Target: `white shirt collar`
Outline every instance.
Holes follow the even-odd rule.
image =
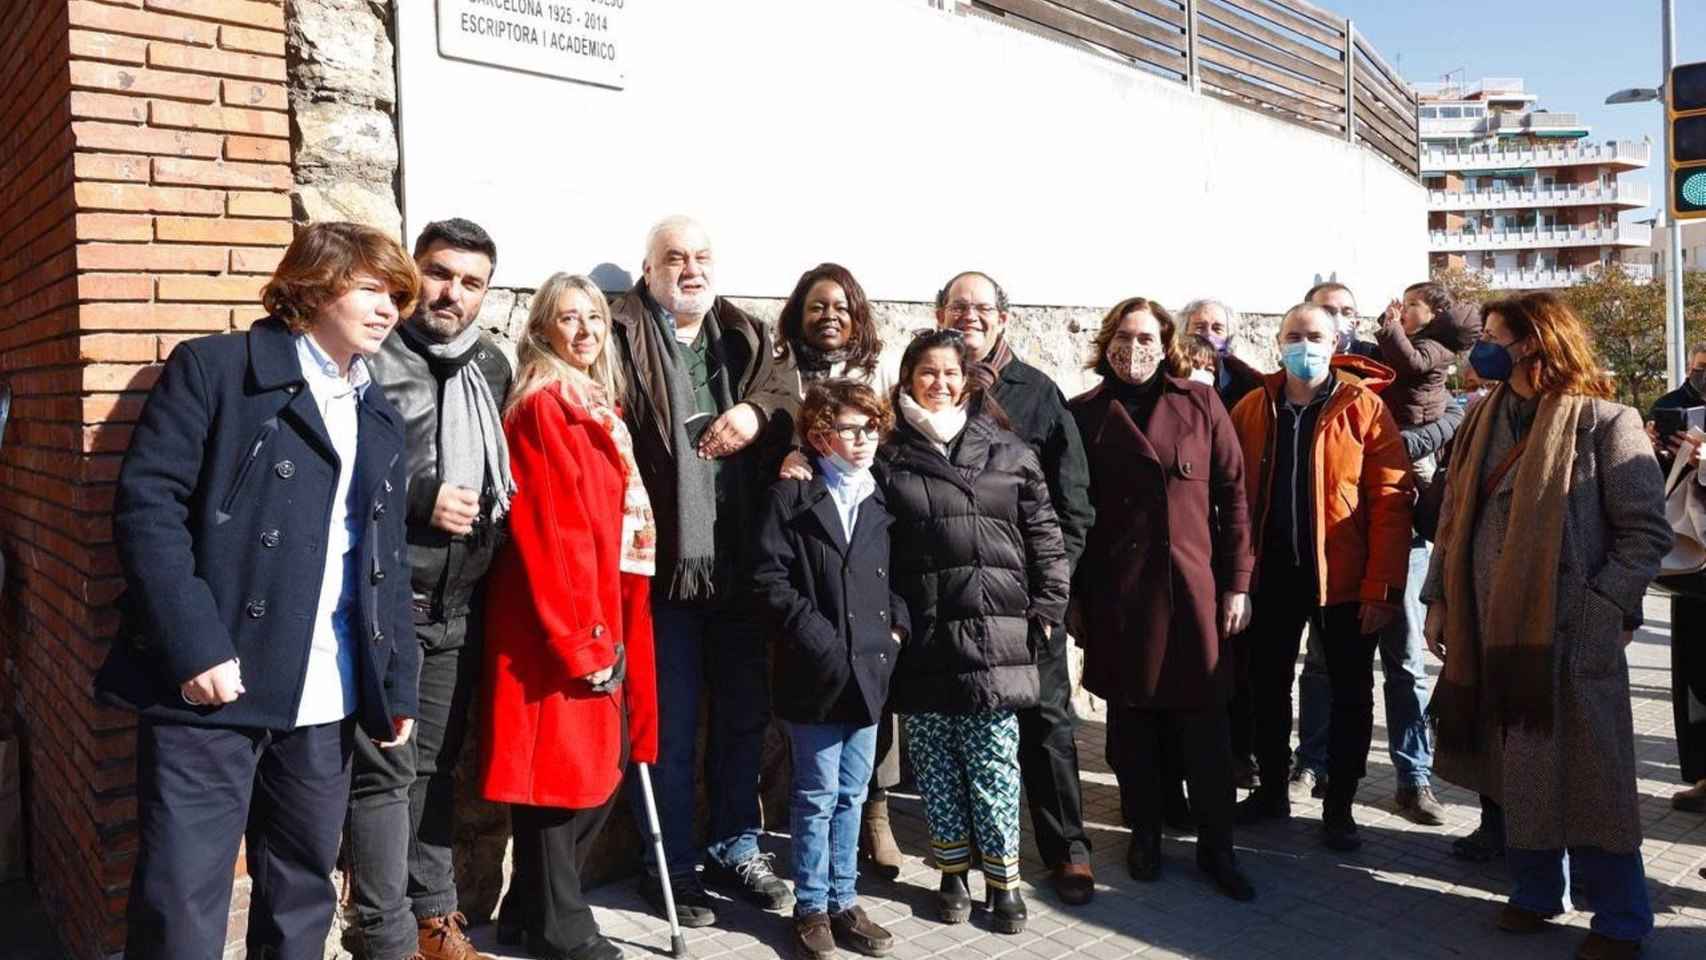
[[[359,355],[353,357],[347,378],[340,374],[336,362],[324,352],[311,335],[305,333],[296,335],[298,360],[304,377],[317,394],[328,389],[333,397],[352,389],[359,399],[371,382],[371,375],[366,359]]]

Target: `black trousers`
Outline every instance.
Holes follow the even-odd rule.
[[[1199,851],[1231,850],[1235,792],[1233,783],[1228,712],[1222,705],[1199,710],[1157,710],[1110,705],[1110,719],[1117,727],[1115,767],[1120,784],[1122,807],[1136,838],[1159,839],[1167,790],[1177,788],[1177,768],[1182,768],[1190,793],[1190,806],[1197,823]]]
[[[1315,603],[1318,590],[1313,573],[1279,562],[1265,556],[1249,634],[1253,744],[1263,785],[1283,785],[1287,779],[1291,752],[1292,690],[1303,627],[1313,619],[1318,620],[1324,639],[1333,699],[1329,725],[1329,798],[1348,802],[1365,772],[1373,725],[1373,659],[1379,637],[1360,633],[1360,603],[1350,603],[1321,607]]]
[[[1083,824],[1082,792],[1074,733],[1075,723],[1070,704],[1072,686],[1066,653],[1066,635],[1063,627],[1052,630],[1047,648],[1039,654],[1040,700],[1038,706],[1017,711],[1020,733],[1018,757],[1037,847],[1043,863],[1051,868],[1067,862],[1088,864],[1091,845]]]
[[[417,917],[441,916],[456,911],[458,902],[453,869],[455,767],[464,742],[470,701],[480,673],[479,620],[464,616],[441,622],[416,623],[416,635],[422,646],[419,698],[420,715],[409,743],[385,750],[363,737],[356,740],[348,818],[348,839],[355,914],[369,960],[405,960],[418,950]]]
[[[580,878],[595,841],[623,790],[619,787],[597,808],[572,809],[514,805],[510,807],[513,848],[513,867],[510,887],[499,908],[499,923],[525,932],[530,950],[564,955],[600,934],[592,911],[585,899]],[[619,729],[621,740],[619,767],[627,769],[630,751],[627,716],[623,711]]]
[[[1673,708],[1682,780],[1690,785],[1706,778],[1706,719],[1700,719],[1700,708],[1690,703],[1706,704],[1706,644],[1701,640],[1706,634],[1706,597],[1678,593],[1673,595],[1671,643]]]
[[[140,843],[129,895],[125,956],[130,960],[219,960],[224,954],[234,867],[240,842],[246,838],[251,887],[247,955],[288,960],[320,960],[337,898],[331,881],[349,788],[353,739],[360,734],[351,720],[278,732],[252,728],[212,728],[144,721],[138,728],[138,812]]]

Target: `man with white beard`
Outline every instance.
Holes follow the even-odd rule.
[[[770,911],[788,908],[794,897],[757,846],[760,821],[757,793],[763,737],[771,719],[765,637],[739,599],[739,560],[756,525],[756,510],[788,448],[798,404],[790,361],[778,360],[769,327],[716,295],[713,246],[702,225],[677,215],[660,221],[648,234],[642,280],[611,306],[611,324],[622,370],[624,414],[658,525],[657,572],[651,592],[658,692],[659,754],[653,777],[668,866],[680,922],[685,926],[710,926],[717,918],[697,872],[703,855],[705,880]],[[709,696],[709,733],[704,767],[709,810],[706,847],[694,847],[694,757],[701,690]],[[664,909],[660,885],[647,876],[640,885],[655,909]]]

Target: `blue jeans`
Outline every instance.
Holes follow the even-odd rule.
[[[1380,635],[1379,645],[1390,755],[1400,787],[1419,787],[1431,783],[1432,750],[1425,714],[1429,693],[1423,630],[1426,608],[1418,599],[1431,556],[1431,547],[1419,538],[1413,542],[1409,556],[1408,575],[1401,613]],[[1332,693],[1320,643],[1312,624],[1303,672],[1299,682],[1299,743],[1296,753],[1298,767],[1309,768],[1319,776],[1328,770],[1328,719],[1331,713]]]
[[[1574,856],[1593,916],[1590,929],[1610,939],[1639,942],[1645,938],[1655,925],[1647,889],[1640,852],[1613,854],[1591,847],[1537,851],[1512,848],[1506,850],[1506,861],[1512,875],[1513,887],[1510,904],[1548,917],[1561,914],[1570,908],[1570,858]]]
[[[709,710],[707,745],[704,766],[708,811],[707,843],[702,853],[729,867],[756,856],[761,822],[758,789],[763,739],[770,720],[767,656],[762,633],[753,624],[714,606],[684,605],[654,597],[652,604],[659,718],[659,754],[652,776],[667,861],[671,875],[691,874],[701,861],[701,850],[695,843],[695,754],[701,693],[708,688]],[[646,822],[643,803],[637,783],[629,792],[636,823]]]
[[[878,727],[834,723],[810,724],[786,723],[794,763],[790,808],[796,916],[845,911],[856,904],[857,857],[861,813],[873,767]]]

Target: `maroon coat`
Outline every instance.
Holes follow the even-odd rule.
[[[1102,384],[1068,403],[1086,445],[1095,518],[1073,586],[1074,632],[1086,652],[1083,686],[1111,702],[1151,709],[1198,709],[1225,704],[1233,689],[1232,662],[1223,659],[1218,612],[1221,592],[1248,592],[1252,565],[1242,452],[1226,411],[1212,387],[1165,375],[1147,431],[1142,432],[1108,386]]]

